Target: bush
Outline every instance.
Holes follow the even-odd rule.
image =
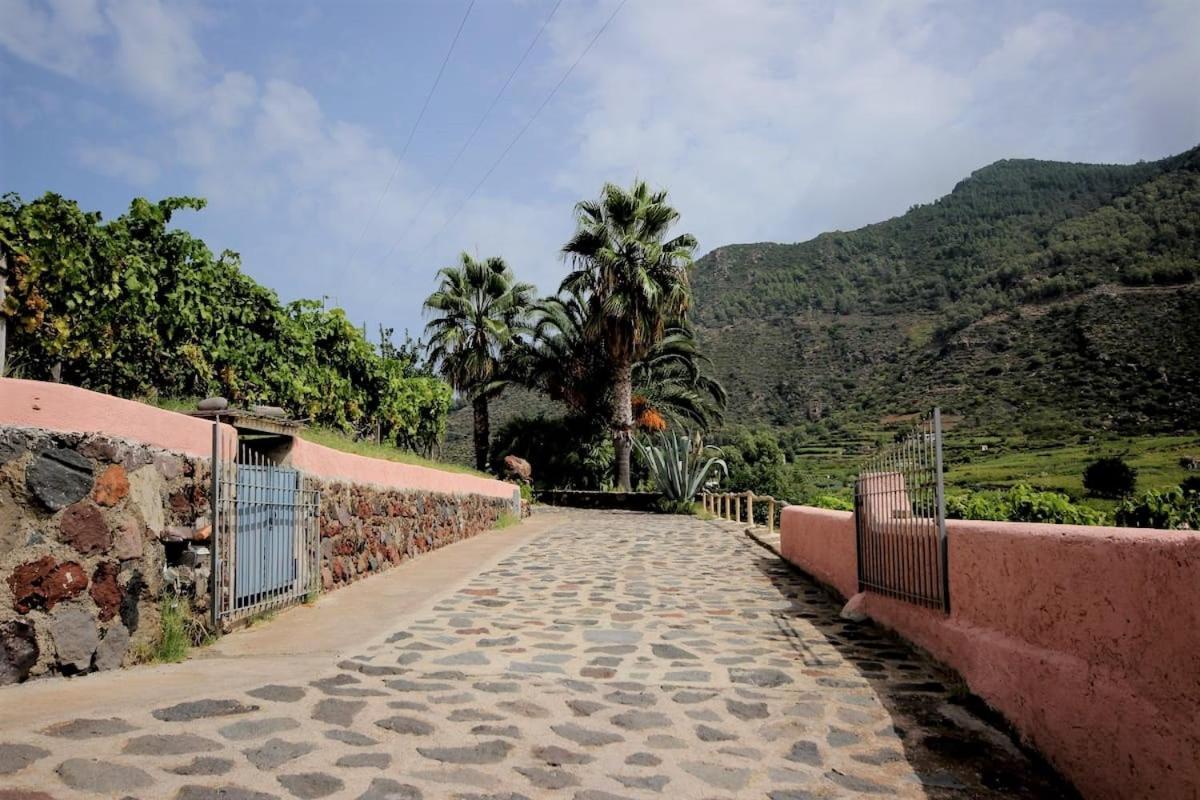
[[[1088,465],[1083,474],[1083,485],[1090,494],[1099,497],[1117,499],[1131,495],[1135,490],[1137,472],[1120,457],[1114,456],[1099,459]]]
[[[1185,494],[1189,494],[1200,495],[1200,476],[1189,476],[1180,483],[1180,489]]]
[[[533,486],[538,489],[565,489],[598,490],[604,488],[610,473],[613,454],[611,440],[603,427],[578,416],[551,417],[544,415],[517,417],[503,424],[493,437],[490,460],[494,474],[502,474],[504,457],[511,454],[525,459],[531,464]]]
[[[1116,521],[1118,525],[1131,527],[1165,529],[1200,529],[1200,494],[1184,491],[1181,487],[1165,490],[1149,490],[1137,498],[1128,498],[1119,505],[1116,512]]]
[[[1090,525],[1103,525],[1107,520],[1103,513],[1083,506],[1073,504],[1066,495],[1053,492],[1038,491],[1026,485],[1017,485],[1004,492],[994,491],[978,492],[948,497],[946,501],[946,516],[952,519],[962,519]]]
[[[827,494],[823,494],[812,497],[807,504],[820,508],[845,511],[854,511],[854,506],[853,501],[836,495]]]

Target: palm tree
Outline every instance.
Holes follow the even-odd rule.
[[[474,445],[476,469],[486,470],[490,434],[488,401],[501,391],[509,380],[504,359],[525,327],[526,316],[534,291],[533,285],[515,281],[514,275],[502,258],[493,256],[479,262],[464,251],[457,266],[439,270],[440,286],[424,302],[425,311],[436,315],[426,326],[429,342],[429,359],[455,390],[472,401],[474,416]]]
[[[667,203],[666,191],[652,191],[643,180],[636,180],[629,190],[606,183],[598,200],[580,202],[575,206],[576,231],[562,250],[574,267],[559,290],[586,298],[588,334],[604,344],[611,371],[611,403],[609,423],[613,434],[617,489],[629,491],[631,432],[634,426],[632,402],[632,367],[661,341],[670,322],[683,318],[690,302],[688,274],[697,240],[688,233],[665,239],[669,230],[679,218],[679,213]]]

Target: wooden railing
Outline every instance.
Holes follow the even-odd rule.
[[[736,493],[701,493],[701,501],[706,511],[722,519],[756,526],[754,509],[756,501],[761,505],[766,502],[766,524],[768,531],[773,533],[775,529],[777,504],[780,510],[787,504],[778,502],[774,497],[757,495],[749,491]]]

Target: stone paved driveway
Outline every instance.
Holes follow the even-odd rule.
[[[576,798],[769,798],[777,800],[874,794],[907,797],[1069,797],[1058,784],[955,699],[952,687],[933,665],[872,626],[841,621],[825,594],[727,524],[664,516],[572,511],[552,528],[420,615],[398,620],[393,634],[319,674],[280,674],[277,682],[248,691],[208,696],[161,708],[131,708],[118,718],[71,718],[0,746],[0,797],[260,798]]]

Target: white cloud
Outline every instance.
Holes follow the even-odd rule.
[[[81,163],[99,173],[111,177],[123,180],[135,186],[144,187],[156,180],[159,174],[159,168],[155,162],[145,157],[116,146],[96,144],[79,144],[74,152]]]

